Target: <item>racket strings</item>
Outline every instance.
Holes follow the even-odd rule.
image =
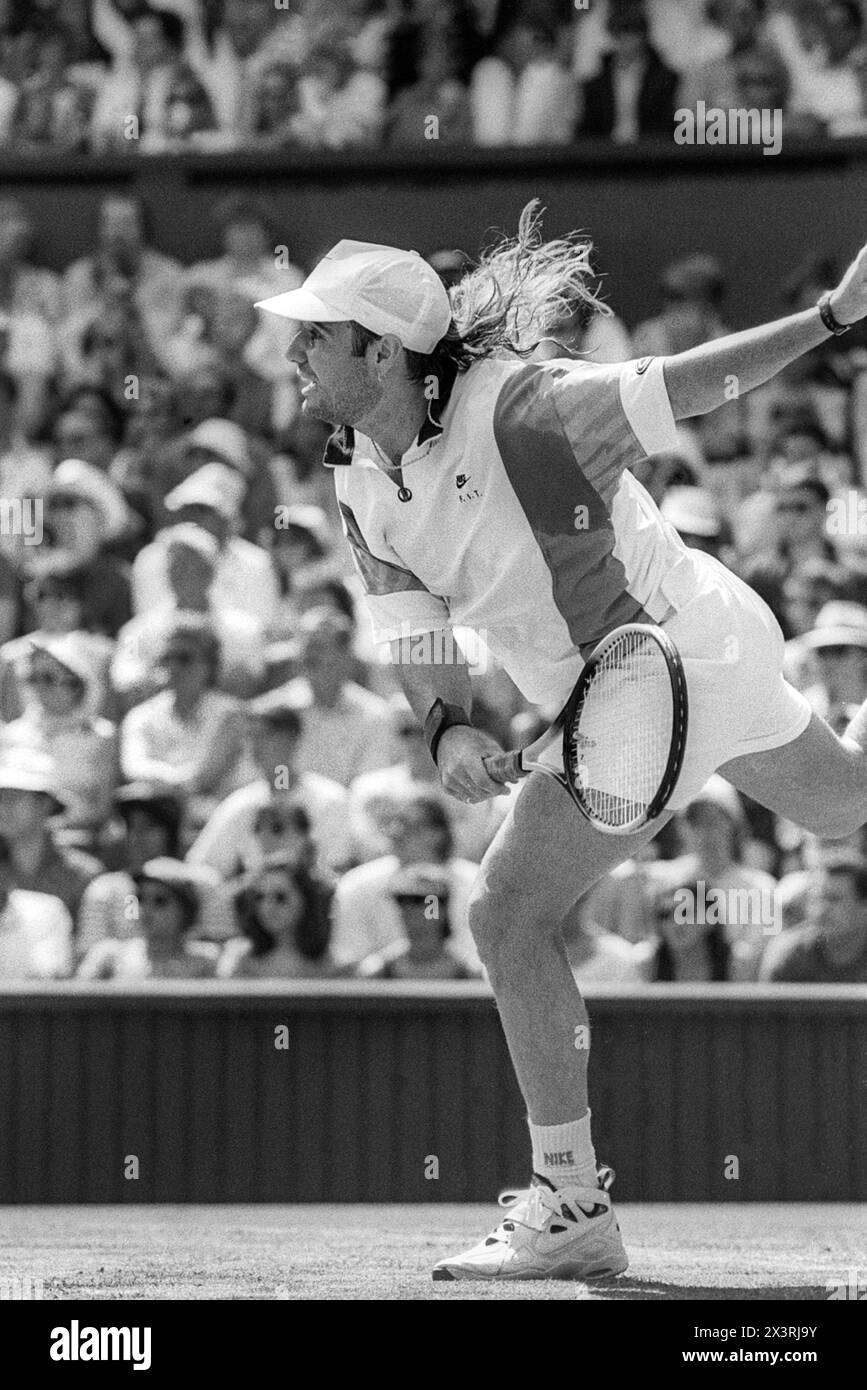
[[[572,765],[568,770],[592,817],[611,827],[626,826],[643,816],[658,793],[669,760],[674,709],[668,666],[659,645],[652,637],[638,631],[619,634],[599,656],[583,701],[576,714],[568,741]]]

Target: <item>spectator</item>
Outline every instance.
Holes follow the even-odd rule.
[[[114,979],[132,981],[159,978],[191,980],[212,977],[215,973],[219,953],[215,945],[192,938],[201,912],[201,874],[188,865],[169,858],[158,858],[147,863],[133,875],[136,893],[133,909],[138,921],[138,934],[126,938],[108,937],[92,946],[78,968],[77,974],[80,979],[99,980]]]
[[[785,13],[775,16],[775,36],[782,45],[793,76],[793,109],[814,118],[832,136],[842,136],[862,130],[865,114],[865,72],[864,17],[858,0],[833,0],[821,7],[816,17],[822,44],[810,52],[797,32],[797,27]]]
[[[33,225],[22,203],[14,198],[0,198],[0,368],[14,379],[17,391],[17,427],[28,440],[43,423],[48,405],[49,384],[58,364],[56,340],[60,314],[59,281],[52,272],[37,267],[30,260],[33,238]]]
[[[70,635],[80,650],[82,658],[92,668],[98,691],[97,712],[111,718],[111,699],[109,671],[114,652],[114,643],[104,635],[88,631],[84,626],[84,613],[88,582],[86,569],[60,569],[28,582],[23,590],[25,635],[11,640],[0,647],[0,719],[9,722],[23,714],[26,694],[24,685],[30,650],[30,639]]]
[[[101,873],[102,866],[97,859],[59,841],[51,824],[52,819],[64,812],[65,804],[58,794],[57,774],[49,758],[33,754],[16,758],[7,753],[0,762],[0,822],[8,853],[7,871],[17,889],[47,894],[63,903],[73,922],[77,921],[80,906],[87,886]]]
[[[431,872],[422,865],[402,871],[391,882],[391,894],[400,912],[403,937],[361,961],[356,968],[357,977],[364,979],[399,979],[458,980],[477,977],[482,971],[472,969],[454,948],[449,917],[449,879],[444,873]]]
[[[277,582],[269,555],[258,546],[234,533],[245,485],[239,474],[222,463],[212,462],[200,468],[170,492],[164,502],[174,522],[190,522],[207,530],[218,542],[219,556],[211,598],[215,611],[225,608],[241,610],[263,623],[269,623],[277,607]],[[138,614],[163,604],[168,589],[167,568],[169,555],[164,532],[136,555],[132,572],[134,608]]]
[[[656,903],[654,916],[656,927],[654,935],[634,948],[636,961],[640,963],[646,979],[651,982],[681,983],[726,982],[747,978],[754,979],[758,960],[746,975],[737,973],[733,947],[721,922],[691,922],[678,915],[673,896],[661,891]]]
[[[42,892],[34,892],[16,887],[13,878],[10,847],[4,835],[0,834],[0,980],[5,981],[57,979],[69,975],[72,967],[72,922],[67,910],[58,898]]]
[[[214,219],[221,232],[222,254],[218,259],[195,262],[184,274],[188,285],[205,286],[220,295],[234,293],[256,300],[297,288],[305,278],[301,269],[284,257],[286,248],[279,244],[276,228],[265,204],[254,198],[233,195],[222,200],[214,210]]]
[[[388,708],[384,700],[349,679],[353,663],[351,622],[324,609],[315,609],[305,614],[300,624],[300,676],[262,700],[294,703],[303,713],[303,734],[298,756],[300,767],[346,786],[360,773],[389,766],[392,760],[393,742]]]
[[[400,93],[392,105],[389,115],[386,142],[391,146],[419,145],[435,136],[438,141],[447,144],[471,144],[473,132],[472,113],[467,89],[460,76],[460,60],[443,41],[433,40],[420,56],[418,81]],[[435,128],[431,123],[431,114],[437,119]]]
[[[843,732],[857,709],[867,697],[867,608],[859,604],[843,602],[832,602],[825,605],[818,614],[814,628],[799,639],[801,649],[813,655],[816,672],[815,683],[806,687],[805,693],[815,711],[839,732]]]
[[[3,749],[50,756],[56,768],[56,791],[67,804],[61,822],[67,830],[77,832],[85,844],[95,839],[110,812],[112,793],[117,781],[117,745],[114,725],[94,712],[100,696],[92,668],[85,661],[73,634],[29,639],[31,649],[25,678],[26,694],[24,713],[0,730],[0,745]]]
[[[298,73],[291,63],[284,61],[276,61],[263,68],[253,89],[250,144],[265,149],[277,149],[295,143],[295,130],[299,112]]]
[[[264,628],[249,613],[226,607],[213,609],[211,593],[219,558],[219,544],[209,532],[191,523],[181,523],[163,532],[168,551],[167,575],[169,588],[165,605],[135,617],[120,631],[112,667],[112,687],[131,705],[156,693],[161,686],[157,668],[166,633],[178,613],[193,613],[210,619],[219,643],[221,656],[216,689],[239,698],[249,698],[258,693],[264,674]]]
[[[74,46],[71,31],[55,20],[40,38],[35,64],[19,86],[7,141],[19,153],[42,153],[46,151],[80,152],[87,148],[94,102],[94,90],[70,67]]]
[[[566,145],[571,141],[576,111],[576,94],[574,78],[561,63],[554,30],[541,19],[531,16],[526,19],[518,19],[505,30],[495,43],[495,53],[480,60],[473,70],[470,88],[470,99],[475,143],[484,146],[509,145]]]
[[[299,111],[292,124],[293,137],[303,145],[336,149],[352,145],[376,144],[381,134],[385,117],[386,88],[383,79],[371,71],[356,69],[348,48],[341,38],[333,35],[309,53],[298,87]]]
[[[62,287],[66,315],[73,325],[91,323],[104,314],[107,294],[113,303],[119,303],[129,317],[129,309],[134,309],[151,348],[158,358],[160,345],[168,341],[180,321],[183,272],[178,262],[154,250],[146,243],[143,207],[137,198],[110,193],[100,203],[97,230],[97,246],[94,254],[73,262],[63,274]]]
[[[218,972],[221,976],[256,978],[297,978],[327,975],[332,970],[328,954],[331,887],[280,852],[267,855],[260,866],[249,874],[236,898],[236,908],[243,936],[228,942],[224,948]]]
[[[779,55],[774,45],[768,40],[765,27],[767,0],[725,0],[713,7],[725,35],[725,50],[716,57],[697,66],[691,65],[684,70],[678,97],[678,105],[694,109],[700,99],[708,106],[727,110],[740,106],[739,75],[738,61],[742,58],[764,57],[769,52],[780,62]]]
[[[35,500],[43,496],[51,477],[51,453],[44,446],[29,443],[22,427],[24,421],[19,409],[20,392],[16,378],[0,364],[0,496],[12,505],[18,499],[23,507],[32,507]],[[5,527],[0,534],[0,549],[13,556],[19,552],[18,538],[7,536]],[[3,312],[0,308],[0,321]]]
[[[99,94],[92,120],[92,145],[96,154],[131,147],[153,152],[165,147],[167,139],[185,126],[210,128],[215,122],[207,95],[196,82],[194,101],[187,100],[186,120],[172,107],[176,104],[181,78],[188,84],[192,75],[183,60],[184,24],[178,15],[144,5],[130,17],[129,24],[132,31],[132,46],[115,53],[112,67]]]
[[[396,803],[415,790],[424,791],[440,800],[448,817],[457,857],[474,862],[480,861],[511,806],[513,791],[506,797],[496,797],[474,804],[462,802],[448,795],[441,786],[437,769],[430,755],[421,725],[402,696],[396,696],[389,707],[398,758],[391,766],[362,774],[350,783],[350,814],[355,854],[362,863],[388,853],[388,830]]]
[[[113,860],[113,867],[90,880],[81,901],[76,939],[77,955],[83,956],[98,942],[108,938],[127,938],[138,933],[137,915],[132,909],[135,896],[134,876],[152,859],[179,858],[182,803],[172,792],[146,783],[135,783],[117,788],[113,802],[123,824],[123,837],[103,849],[104,860]]]
[[[188,853],[190,861],[214,867],[225,880],[259,864],[264,854],[253,832],[260,812],[282,808],[288,803],[300,803],[308,813],[317,849],[318,863],[331,869],[342,869],[350,858],[350,835],[348,823],[348,797],[345,789],[329,779],[301,769],[298,755],[303,731],[303,716],[295,706],[286,701],[278,702],[272,697],[260,697],[248,705],[252,751],[258,772],[257,778],[225,799],[216,809]]]
[[[805,926],[787,931],[768,945],[762,964],[761,978],[766,981],[813,984],[849,983],[867,984],[867,866],[861,858],[831,862],[815,872],[808,899],[808,914]]]
[[[425,865],[426,871],[448,879],[449,920],[453,938],[451,949],[462,962],[476,972],[480,967],[467,922],[467,901],[478,867],[453,856],[453,844],[448,818],[439,798],[424,792],[412,792],[396,805],[388,831],[389,854],[348,871],[339,882],[335,898],[332,943],[332,956],[339,967],[351,965],[406,940],[402,915],[393,896],[393,884],[400,871]]]
[[[791,636],[783,599],[785,581],[809,561],[837,564],[839,558],[835,547],[826,534],[827,506],[830,494],[824,483],[809,469],[793,468],[782,473],[767,489],[774,506],[774,527],[764,555],[746,567],[742,576],[768,603],[781,625],[786,636]]]
[[[78,459],[66,459],[56,468],[45,496],[45,544],[25,550],[25,573],[36,579],[72,569],[83,571],[82,622],[88,630],[114,637],[130,615],[129,566],[113,552],[113,546],[131,527],[131,514],[119,489],[99,470]]]
[[[737,793],[722,777],[713,776],[702,791],[678,817],[677,828],[685,852],[670,860],[634,860],[603,880],[587,902],[588,920],[602,930],[623,934],[627,924],[650,920],[656,923],[656,935],[646,957],[652,960],[663,942],[676,954],[694,952],[702,970],[709,969],[707,951],[717,936],[703,937],[700,927],[720,926],[726,947],[728,977],[741,980],[755,979],[766,938],[780,927],[774,877],[745,863],[748,823]]]
[[[720,265],[716,258],[702,254],[695,254],[673,262],[665,268],[661,281],[663,307],[659,316],[639,324],[633,334],[633,351],[636,357],[677,354],[729,333],[720,315],[725,293],[725,283]]]
[[[254,770],[245,756],[243,715],[239,702],[216,690],[221,650],[214,628],[206,616],[179,612],[169,626],[159,659],[167,683],[164,690],[130,710],[121,724],[121,769],[126,780],[155,782],[188,797],[188,812],[193,825],[200,826],[217,803],[248,781]]]
[[[648,23],[643,4],[636,0],[627,0],[610,6],[607,26],[612,48],[602,57],[600,73],[583,84],[581,96],[582,115],[578,134],[583,137],[610,138],[616,143],[632,143],[641,137],[652,135],[671,137],[674,127],[675,99],[678,78],[676,73],[668,68],[650,41]]]

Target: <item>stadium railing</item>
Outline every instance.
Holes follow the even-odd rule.
[[[5,986],[0,994],[0,1203],[489,1201],[500,1187],[527,1181],[529,1152],[526,1122],[493,1000],[484,984],[162,982],[140,987],[59,982],[48,986]],[[867,1192],[867,986],[658,986],[590,991],[594,1131],[599,1158],[617,1169],[619,1197],[633,1201],[864,1201]]]

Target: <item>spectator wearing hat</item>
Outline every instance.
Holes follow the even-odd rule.
[[[188,860],[213,867],[225,881],[261,863],[264,850],[254,831],[260,813],[300,803],[308,814],[317,850],[317,864],[339,871],[351,860],[351,839],[348,821],[348,793],[338,783],[301,768],[298,755],[302,737],[303,715],[293,703],[270,696],[257,698],[248,705],[250,744],[258,775],[248,785],[231,794],[217,807],[188,852]]]
[[[475,969],[454,950],[449,915],[449,878],[436,866],[417,865],[396,875],[391,882],[391,894],[400,912],[403,936],[358,963],[354,972],[361,979],[383,979],[460,980],[480,977],[481,969]]]
[[[66,831],[77,836],[86,845],[93,842],[110,813],[112,795],[118,779],[118,757],[116,731],[112,723],[96,713],[101,693],[95,675],[73,634],[29,639],[31,649],[24,677],[26,695],[24,713],[0,730],[0,748],[17,752],[48,755],[56,770],[56,790],[66,804],[61,823]]]
[[[233,419],[216,416],[207,416],[179,440],[178,447],[182,469],[178,482],[208,463],[218,461],[233,469],[244,482],[238,523],[244,537],[263,545],[271,534],[282,481],[270,453],[259,436],[271,431],[267,412],[264,421],[248,422],[237,415],[244,402],[235,389],[235,410]],[[233,318],[247,321],[247,330],[251,325],[249,314],[252,300],[246,299],[243,314],[239,315],[237,302],[221,300],[215,315],[215,330],[218,337],[223,330],[221,326]],[[246,366],[260,377],[261,351],[256,350]],[[273,379],[283,382],[286,377],[285,355],[281,349],[278,355],[283,367],[282,375]],[[267,347],[269,364],[273,367],[274,344]],[[263,327],[262,321],[270,316],[261,315],[256,340]],[[261,381],[252,385],[253,394],[261,390]],[[273,334],[273,323],[267,326]]]
[[[159,667],[165,674],[165,688],[128,712],[121,723],[121,769],[126,780],[153,782],[174,790],[186,798],[189,822],[198,828],[222,799],[247,782],[255,771],[245,755],[245,727],[241,703],[217,690],[221,648],[214,627],[206,616],[179,612],[170,624],[159,657]]]
[[[325,609],[315,609],[305,614],[300,623],[299,676],[272,694],[274,699],[295,704],[303,713],[303,732],[298,757],[300,767],[346,786],[360,773],[389,766],[393,759],[393,739],[387,702],[350,679],[354,661],[352,649],[353,629],[351,622]]]
[[[88,631],[84,626],[88,579],[86,570],[72,568],[56,570],[27,582],[23,590],[25,635],[11,640],[0,647],[0,719],[9,722],[24,712],[25,697],[24,680],[29,659],[31,638],[71,636],[81,652],[82,658],[93,670],[99,693],[97,712],[110,717],[113,711],[113,699],[110,688],[109,671],[114,652],[115,643],[103,634]]]
[[[82,898],[77,920],[76,948],[79,958],[98,942],[108,938],[127,938],[137,933],[137,919],[129,908],[135,893],[134,875],[151,859],[179,858],[183,808],[181,800],[165,788],[146,783],[132,783],[121,787],[115,792],[114,805],[123,826],[122,838],[106,845],[102,855],[106,863],[113,862],[113,867],[90,880]]]
[[[270,556],[260,547],[235,534],[245,482],[236,471],[219,462],[212,462],[200,468],[171,492],[165,499],[165,506],[173,522],[189,522],[203,527],[218,541],[219,555],[212,592],[213,608],[239,609],[265,624],[270,623],[277,608],[278,597],[277,582]],[[144,547],[135,558],[132,574],[134,608],[139,614],[164,604],[168,589],[166,536],[161,532],[152,543]]]
[[[814,628],[797,639],[799,651],[812,657],[815,675],[814,681],[805,685],[804,691],[813,708],[838,732],[844,732],[855,710],[867,697],[867,608],[860,604],[837,600],[827,604],[819,611]]]
[[[396,695],[389,703],[396,758],[388,767],[361,774],[350,783],[350,815],[355,857],[363,863],[388,853],[388,830],[396,803],[414,791],[424,791],[439,798],[448,816],[457,858],[479,863],[510,808],[514,788],[510,788],[508,796],[492,798],[475,804],[461,802],[447,794],[441,785],[436,767],[430,755],[422,727],[402,695]]]
[[[814,873],[808,896],[807,918],[805,926],[787,931],[768,944],[761,966],[760,978],[765,981],[812,984],[867,984],[867,862],[860,858],[830,860]]]
[[[661,502],[660,510],[663,518],[675,528],[686,545],[712,555],[717,559],[721,559],[725,538],[725,523],[713,494],[700,487],[674,487],[667,492]]]
[[[44,892],[35,892],[16,886],[11,849],[4,833],[0,833],[0,981],[42,980],[65,978],[72,971],[72,920],[64,904],[56,897]]]
[[[37,579],[56,571],[80,570],[84,573],[83,624],[90,630],[114,637],[130,615],[130,587],[128,566],[111,551],[111,545],[124,535],[130,525],[131,514],[120,491],[103,472],[82,460],[68,459],[58,464],[45,497],[45,544],[25,550],[26,575]]]
[[[373,954],[407,941],[401,911],[393,895],[393,884],[401,872],[424,864],[426,871],[447,882],[452,941],[450,950],[475,972],[479,969],[478,957],[467,924],[467,902],[479,867],[454,856],[450,824],[439,797],[415,789],[395,804],[387,834],[389,854],[350,870],[339,881],[335,897],[331,954],[339,967],[352,966]]]
[[[56,772],[49,757],[29,752],[25,755],[7,753],[0,761],[0,824],[9,854],[8,870],[16,888],[50,895],[61,901],[75,923],[87,887],[102,871],[100,860],[58,840],[53,823],[66,807],[58,793]]]
[[[92,980],[198,979],[214,977],[219,956],[216,946],[194,938],[200,915],[204,879],[200,870],[172,858],[157,858],[146,863],[133,876],[135,895],[129,910],[137,921],[138,933],[127,938],[107,937],[93,945],[78,967],[78,978]]]
[[[271,532],[271,551],[280,589],[280,605],[271,624],[271,635],[276,638],[294,636],[299,618],[298,592],[303,589],[307,593],[319,581],[324,583],[337,581],[335,558],[333,554],[333,538],[324,509],[312,504],[292,504],[279,507]],[[351,598],[345,615],[355,622],[355,608]],[[308,602],[307,607],[315,606]]]
[[[390,108],[384,142],[392,147],[421,146],[428,137],[430,113],[435,112],[438,118],[437,139],[444,144],[471,145],[473,138],[473,120],[468,91],[461,72],[461,56],[448,41],[446,35],[432,35],[418,56],[417,82],[399,92]]]
[[[217,540],[201,527],[188,522],[167,529],[163,534],[168,556],[167,568],[169,587],[168,601],[155,610],[142,613],[126,624],[119,634],[111,670],[112,686],[128,708],[160,690],[159,659],[167,633],[178,613],[193,613],[209,618],[219,641],[221,656],[217,690],[244,700],[260,692],[264,677],[265,630],[262,624],[242,610],[213,606],[211,595],[220,554]]]
[[[235,898],[237,918],[243,934],[225,944],[217,972],[225,977],[268,978],[320,977],[332,973],[328,950],[332,888],[296,862],[277,851],[269,855],[245,877]]]

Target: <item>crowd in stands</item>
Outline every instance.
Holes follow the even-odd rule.
[[[435,141],[456,145],[568,145],[588,137],[628,144],[646,137],[672,138],[677,109],[777,109],[784,114],[784,132],[799,137],[846,136],[867,130],[867,29],[861,0],[489,0],[160,0],[0,0],[0,148],[26,154],[74,151],[108,154],[184,150],[399,148]]]
[[[0,199],[0,980],[243,977],[479,978],[482,972],[467,926],[467,903],[477,866],[518,792],[472,806],[447,797],[391,667],[374,648],[323,455],[329,429],[303,414],[285,346],[251,308],[253,300],[300,282],[303,271],[277,256],[267,205],[233,199],[217,210],[225,244],[218,260],[181,266],[150,245],[143,208],[116,193],[103,200],[93,253],[56,276],[34,262],[34,228],[22,204]],[[647,459],[639,473],[670,525],[751,581],[775,611],[786,637],[788,676],[838,730],[867,696],[867,340],[860,328],[820,346],[762,389],[680,429],[680,451]],[[643,853],[617,870],[575,908],[564,928],[576,976],[581,982],[704,981],[867,982],[867,838],[821,843],[714,781]],[[658,287],[658,312],[645,323],[565,320],[537,355],[587,354],[598,362],[679,351],[726,332],[726,276],[713,256],[692,254],[666,267]],[[474,658],[475,720],[507,746],[529,742],[556,711],[531,709],[480,645]],[[814,302],[838,269],[811,261],[780,289],[780,310]],[[459,277],[465,256],[430,250],[445,279]]]

